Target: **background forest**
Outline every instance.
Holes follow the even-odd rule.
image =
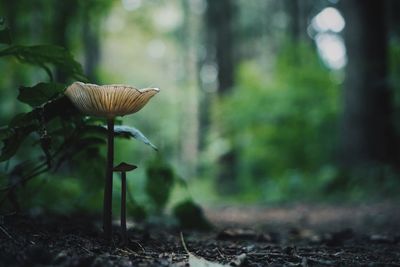
[[[99,130],[87,126],[105,124],[100,119],[83,117],[64,119],[67,112],[55,103],[47,114],[39,108],[45,96],[52,97],[76,80],[100,84],[127,84],[139,87],[159,87],[162,91],[139,113],[122,118],[118,123],[138,128],[158,149],[158,153],[138,140],[122,138],[116,140],[115,162],[127,161],[140,167],[128,175],[129,195],[128,214],[141,218],[158,214],[160,210],[173,208],[175,213],[191,199],[204,205],[227,203],[270,203],[292,201],[367,201],[396,197],[400,183],[399,167],[400,65],[400,22],[396,12],[400,7],[399,1],[275,0],[145,0],[110,1],[106,0],[66,1],[38,0],[0,0],[1,27],[0,62],[0,119],[3,147],[0,158],[0,211],[5,212],[21,209],[36,213],[46,211],[67,213],[79,211],[101,212],[105,156],[105,138]],[[44,43],[64,47],[71,53],[56,47],[31,48]],[[65,146],[65,140],[72,136],[74,141]],[[50,123],[51,114],[61,116]],[[118,178],[114,196],[118,198]],[[53,158],[57,164],[48,164]]]

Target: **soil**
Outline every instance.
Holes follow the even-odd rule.
[[[206,215],[216,227],[213,231],[203,232],[184,230],[182,236],[190,253],[210,261],[233,266],[400,266],[400,211],[397,203],[377,203],[379,204],[346,206],[328,205],[296,205],[273,207],[235,207],[205,208]],[[129,228],[127,245],[121,244],[117,226],[114,230],[115,234],[112,244],[106,244],[102,238],[99,218],[85,215],[57,216],[37,216],[8,215],[0,218],[0,266],[172,266],[189,266],[188,260],[189,256],[183,247],[179,229],[145,224],[134,224]],[[199,260],[206,267],[207,261]]]

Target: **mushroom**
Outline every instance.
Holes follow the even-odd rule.
[[[103,227],[105,238],[110,242],[112,234],[112,183],[113,169],[114,147],[114,121],[116,116],[122,116],[134,113],[140,110],[155,94],[159,92],[159,88],[151,88],[137,89],[133,87],[125,85],[105,85],[101,86],[93,84],[87,84],[80,82],[75,82],[67,88],[65,92],[66,96],[70,99],[75,106],[85,114],[107,118],[108,138],[107,160],[104,193],[103,220]]]
[[[123,244],[126,244],[127,240],[126,235],[127,228],[126,225],[126,172],[132,171],[133,170],[137,168],[137,166],[128,164],[124,162],[121,163],[115,167],[113,169],[114,172],[121,172],[121,212],[120,216],[121,232]]]

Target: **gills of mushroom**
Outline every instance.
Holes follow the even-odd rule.
[[[112,232],[112,184],[114,149],[114,120],[116,116],[122,116],[135,113],[144,107],[144,106],[153,96],[159,92],[159,88],[151,88],[137,89],[133,87],[125,85],[105,85],[101,86],[93,84],[87,84],[80,82],[75,82],[66,89],[65,94],[77,108],[85,114],[90,115],[107,118],[108,137],[107,146],[107,161],[104,194],[103,219],[103,228],[106,239],[111,240]]]

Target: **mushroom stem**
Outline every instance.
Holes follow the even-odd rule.
[[[112,235],[112,205],[113,171],[114,149],[114,118],[112,118],[107,120],[108,135],[107,161],[105,181],[104,194],[103,218],[103,227],[104,233],[106,240],[111,241]]]
[[[121,219],[121,232],[123,240],[123,243],[126,244],[126,233],[127,229],[126,224],[126,172],[124,171],[125,172],[121,172]]]

